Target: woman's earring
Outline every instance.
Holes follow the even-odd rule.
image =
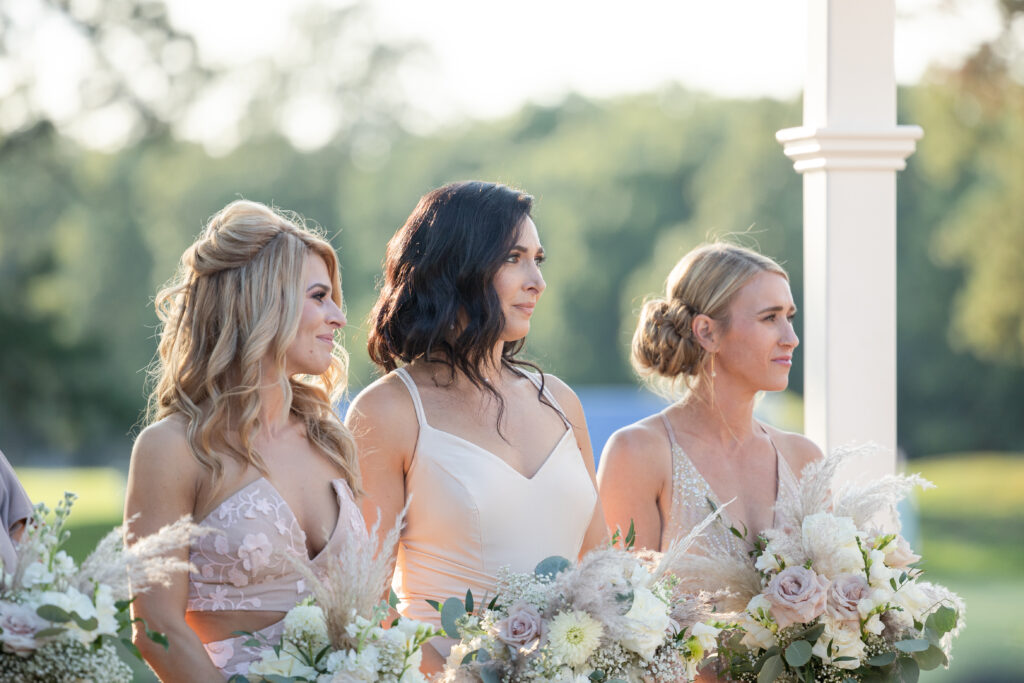
[[[710,374],[712,378],[716,378],[715,363],[715,359],[716,353],[712,353],[711,358],[711,372]]]

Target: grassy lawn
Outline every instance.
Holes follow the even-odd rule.
[[[1024,680],[1024,623],[1017,617],[1016,608],[1024,604],[1024,455],[974,453],[953,455],[909,462],[907,470],[918,472],[936,484],[936,488],[918,494],[916,498],[919,513],[920,535],[917,551],[924,556],[929,578],[959,593],[967,603],[966,627],[954,647],[954,659],[950,669],[922,673],[922,681],[929,683],[997,683]]]
[[[1024,454],[965,453],[913,461],[907,467],[935,483],[937,488],[917,494],[920,538],[916,548],[925,558],[929,578],[958,592],[967,602],[967,627],[954,647],[954,659],[951,669],[922,673],[924,683],[1005,683],[1024,680],[1024,622],[1017,618],[1016,608],[1024,604]],[[80,495],[71,515],[72,541],[68,550],[80,560],[104,533],[120,522],[123,507],[124,477],[113,469],[83,469],[49,470],[22,468],[17,471],[33,501],[46,503],[52,508],[67,489]],[[135,680],[139,683],[156,680],[140,668]]]

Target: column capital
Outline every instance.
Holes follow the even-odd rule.
[[[824,170],[857,171],[900,171],[906,167],[906,158],[915,151],[916,141],[923,136],[922,128],[915,125],[903,125],[880,129],[871,129],[795,127],[781,130],[776,133],[776,139],[783,145],[786,156],[793,160],[795,170],[799,173]]]

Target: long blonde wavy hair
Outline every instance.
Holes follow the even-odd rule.
[[[147,418],[150,423],[178,413],[187,419],[187,440],[196,459],[212,473],[215,486],[223,474],[223,455],[232,456],[268,475],[265,463],[252,441],[260,426],[262,365],[272,358],[289,413],[303,419],[308,440],[340,469],[355,495],[361,495],[361,483],[353,438],[331,407],[346,388],[348,355],[338,344],[327,372],[315,377],[289,377],[285,370],[285,355],[298,330],[303,302],[302,270],[306,256],[313,253],[325,260],[332,285],[331,297],[338,306],[342,305],[338,260],[331,246],[296,215],[279,212],[255,201],[234,201],[212,217],[197,240],[183,254],[176,276],[157,294],[155,306],[162,325],[157,358],[150,370],[156,386],[150,396]]]

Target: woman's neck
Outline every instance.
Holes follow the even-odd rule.
[[[756,393],[737,387],[725,378],[717,377],[700,382],[679,402],[691,416],[708,438],[715,440],[726,446],[742,444],[748,441],[755,432],[755,424],[753,416],[756,397]]]
[[[273,376],[266,371],[262,371],[259,391],[260,399],[260,413],[259,417],[260,431],[263,435],[273,438],[281,434],[290,425],[290,406],[285,406],[285,388],[281,385],[279,376]]]

